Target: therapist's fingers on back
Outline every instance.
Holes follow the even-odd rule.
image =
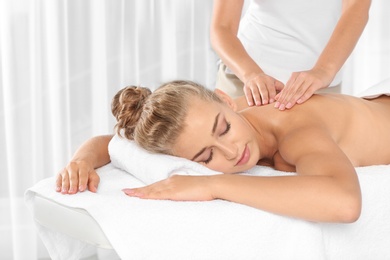
[[[297,98],[296,102],[297,104],[301,104],[307,101],[315,92],[318,88],[316,86],[312,85],[313,86],[308,87],[305,92],[301,95],[299,96],[301,97]]]
[[[296,100],[298,100],[300,96],[304,93],[303,85],[304,81],[303,81],[298,78],[296,73],[293,73],[292,76],[287,83],[285,88],[279,93],[275,107],[283,111],[283,110],[292,108],[296,103]]]
[[[253,106],[254,102],[253,95],[252,97],[252,92],[249,87],[248,88],[246,84],[243,89],[245,96],[248,106]]]
[[[260,98],[258,102],[257,101],[257,105],[265,105],[269,103],[271,98],[271,96],[273,96],[275,95],[275,91],[273,85],[268,82],[262,82],[258,84],[258,89],[260,96]]]
[[[263,80],[262,81],[258,81],[258,89],[260,93],[261,99],[261,104],[264,105],[275,102],[276,97],[278,92],[279,92],[284,89],[284,84],[270,76],[264,75],[263,77],[259,77]]]
[[[297,102],[300,98],[302,98],[305,93],[310,93],[311,91],[310,87],[310,83],[303,81],[305,82],[300,82],[296,84],[293,85],[289,90],[290,93],[287,93],[286,97],[283,104],[284,104],[286,109],[289,109],[293,107]]]
[[[250,83],[245,85],[244,88],[244,92],[249,106],[250,106],[254,105],[259,106],[263,104],[267,104],[269,99],[268,95],[269,95],[267,87],[263,82],[257,82],[253,81]]]
[[[251,88],[252,94],[254,101],[255,105],[258,106],[259,106],[265,103],[264,102],[268,103],[268,91],[264,84],[257,84]]]

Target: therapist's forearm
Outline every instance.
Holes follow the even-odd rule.
[[[108,150],[108,145],[111,140],[113,136],[111,135],[104,135],[100,136],[96,136],[89,139],[82,144],[75,153],[70,161],[83,161],[87,163],[95,169],[105,165],[110,162],[110,158]]]
[[[358,41],[368,21],[368,13],[371,0],[345,1],[343,3],[343,9],[342,14],[338,22],[328,43],[319,57],[313,69],[318,69],[324,71],[333,78],[342,67],[352,52]]]
[[[214,49],[218,55],[228,68],[232,70],[239,79],[245,83],[247,81],[251,78],[259,74],[263,73],[263,71],[255,62],[249,55],[244,48],[242,44],[237,37],[228,32],[224,32],[224,29],[220,29],[218,33],[215,33],[212,37],[212,44]]]
[[[241,81],[245,82],[252,77],[252,75],[257,75],[264,72],[261,69],[248,54],[237,36],[244,2],[244,0],[214,0],[213,14],[210,29],[210,40],[213,48],[225,64],[239,77]]]

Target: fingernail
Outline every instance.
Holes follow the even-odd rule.
[[[128,195],[132,195],[135,194],[135,191],[131,189],[122,189],[123,192]]]
[[[275,100],[271,98],[270,101],[270,103],[274,103]]]
[[[292,105],[289,101],[289,103],[287,103],[286,108],[289,109],[293,106]]]
[[[82,185],[79,186],[79,191],[84,191],[84,186]]]
[[[74,192],[74,188],[72,187],[70,187],[69,192],[69,193],[73,193]]]
[[[281,104],[279,108],[279,110],[283,111],[285,109],[285,105],[283,104]]]
[[[280,104],[280,102],[276,102],[274,106],[275,108],[279,108]]]
[[[57,186],[59,187],[56,187],[56,191],[58,192],[61,191],[61,187]]]

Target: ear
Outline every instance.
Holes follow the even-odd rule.
[[[224,103],[226,103],[233,111],[237,111],[237,105],[233,99],[227,94],[221,90],[219,89],[215,89],[214,91]]]

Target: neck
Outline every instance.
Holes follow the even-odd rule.
[[[254,131],[257,142],[260,152],[259,160],[272,160],[275,154],[278,150],[278,146],[277,139],[272,129],[272,125],[269,124],[270,120],[263,120],[262,116],[259,116],[263,113],[249,113],[249,109],[244,112],[240,113]]]

